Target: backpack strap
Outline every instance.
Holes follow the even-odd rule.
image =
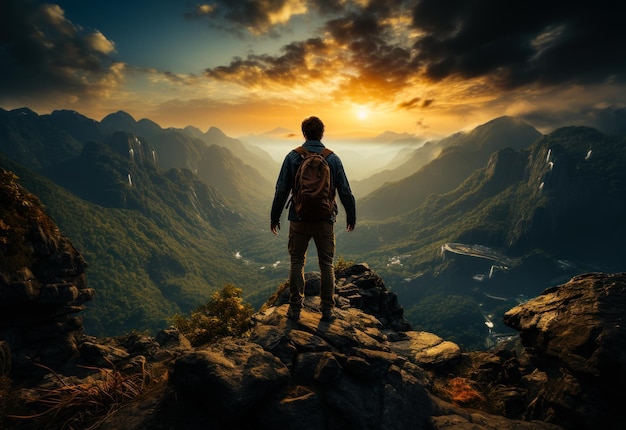
[[[293,150],[302,156],[302,157],[306,156],[306,154],[312,152],[307,150],[302,146],[297,147]],[[334,152],[328,148],[324,148],[320,153],[321,156],[326,159]]]
[[[324,148],[321,152],[320,154],[326,159],[333,153],[333,151],[327,148]]]

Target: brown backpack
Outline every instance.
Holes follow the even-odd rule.
[[[299,153],[303,159],[297,170],[294,181],[292,201],[296,214],[301,220],[308,221],[330,221],[335,211],[335,194],[331,184],[331,179],[330,168],[327,162],[327,157],[334,152],[326,148],[319,153],[308,151],[302,147],[299,147],[294,150]]]

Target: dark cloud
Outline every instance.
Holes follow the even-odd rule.
[[[539,129],[548,133],[556,129],[555,124],[562,126],[584,126],[594,128],[606,134],[621,135],[626,135],[626,108],[613,106],[603,108],[585,108],[569,110],[561,110],[557,111],[545,109],[538,109],[530,113],[519,115],[519,117],[532,124]]]
[[[205,75],[216,79],[235,80],[244,85],[256,85],[268,80],[285,85],[291,85],[299,82],[303,83],[307,80],[319,80],[325,69],[324,64],[318,63],[309,63],[308,58],[309,54],[313,52],[323,59],[328,50],[322,39],[310,39],[303,42],[294,42],[282,48],[284,54],[280,56],[258,55],[251,54],[245,59],[235,57],[229,66],[222,66],[206,70]]]
[[[186,14],[187,18],[196,18],[206,19],[211,26],[238,31],[245,29],[254,34],[272,33],[275,25],[286,23],[291,15],[307,12],[299,3],[289,0],[217,0],[199,5],[194,5],[192,11]],[[329,11],[338,7],[335,1],[323,1],[320,10]],[[306,5],[305,1],[302,6]]]
[[[411,109],[415,107],[419,106],[419,101],[420,103],[421,99],[422,98],[416,97],[412,99],[407,101],[402,102],[398,104],[398,108],[403,109]]]
[[[366,11],[359,13],[350,13],[344,17],[331,20],[325,25],[325,30],[337,44],[345,48],[343,52],[343,67],[355,69],[356,73],[351,75],[339,89],[338,93],[348,93],[359,102],[365,102],[374,99],[389,99],[393,98],[394,93],[404,88],[411,73],[411,56],[410,49],[394,43],[391,39],[393,28],[391,24],[385,22],[386,14],[375,15]]]
[[[626,56],[622,55],[626,34],[622,29],[621,7],[618,2],[604,0],[591,2],[555,0],[534,0],[511,2],[496,0],[420,0],[412,10],[413,26],[426,34],[415,42],[415,66],[431,79],[437,81],[450,77],[470,78],[489,77],[503,88],[512,88],[532,83],[547,84],[602,82],[610,77],[621,80],[625,77]]]
[[[234,58],[230,65],[206,70],[206,75],[214,78],[243,83],[247,85],[262,85],[264,80],[285,85],[328,80],[336,81],[339,77],[341,82],[335,93],[337,97],[347,96],[357,102],[365,102],[382,98],[392,98],[394,93],[404,88],[407,84],[407,80],[413,72],[411,68],[412,61],[410,48],[389,42],[391,35],[395,29],[393,24],[385,21],[386,15],[383,10],[391,14],[391,7],[381,7],[378,14],[371,13],[366,10],[347,12],[341,17],[330,19],[319,31],[325,38],[310,39],[304,42],[295,42],[283,47],[283,55],[277,56],[251,54],[244,58]]]
[[[19,100],[25,103],[45,97],[77,100],[87,96],[96,96],[104,94],[121,80],[123,65],[114,62],[110,56],[114,51],[114,44],[98,31],[86,32],[66,19],[63,11],[59,6],[51,4],[42,4],[21,0],[4,0],[0,23],[0,100]]]
[[[341,44],[347,44],[369,42],[372,44],[377,44],[381,42],[383,28],[379,23],[380,17],[370,14],[359,14],[353,13],[346,16],[328,21],[325,26],[325,30],[329,31],[335,40]]]
[[[317,13],[321,16],[340,16],[346,13],[363,10],[370,14],[385,14],[407,2],[406,0],[398,0],[370,1],[366,6],[362,6],[361,2],[341,0],[304,0],[300,1],[290,0],[216,0],[205,3],[195,4],[185,16],[190,19],[207,19],[212,25],[225,28],[224,20],[235,27],[242,27],[248,29],[254,33],[263,33],[269,31],[273,25],[280,23],[277,17],[283,17],[284,23],[293,15]]]
[[[419,97],[415,97],[410,100],[399,103],[397,107],[400,109],[410,110],[418,108],[426,108],[434,103],[434,99],[429,99],[423,100]]]
[[[626,135],[626,108],[618,108],[613,106],[602,109],[593,109],[587,112],[586,113],[585,117],[589,119],[588,125],[598,129],[608,134],[622,135]]]
[[[261,79],[274,79],[283,83],[303,72],[310,77],[303,60],[317,57],[316,63],[330,66],[321,56],[331,54],[349,70],[339,91],[361,94],[362,98],[393,96],[392,92],[413,86],[416,79],[425,78],[435,83],[448,79],[485,79],[490,88],[505,90],[527,85],[542,86],[565,84],[583,84],[623,81],[626,76],[626,56],[622,54],[626,40],[626,34],[622,28],[619,2],[604,0],[588,3],[559,0],[534,0],[511,2],[499,0],[370,0],[364,7],[358,2],[329,0],[324,2],[308,2],[308,10],[320,13],[326,20],[319,30],[327,50],[317,51],[307,44],[295,45],[303,50],[297,55],[288,55],[294,45],[286,47],[287,54],[275,57],[252,55],[245,59],[237,59],[228,66],[208,71],[210,76],[228,79],[230,75],[251,77],[251,70]],[[219,3],[224,19],[259,29],[271,26],[270,15],[288,2],[284,1],[236,1]]]

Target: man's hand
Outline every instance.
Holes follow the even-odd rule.
[[[350,232],[354,230],[355,226],[354,224],[347,224],[346,229],[347,232]]]
[[[274,223],[275,222],[271,222],[271,230],[274,235],[276,235],[278,234],[278,230],[280,230],[280,222]]]

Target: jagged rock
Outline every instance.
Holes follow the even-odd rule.
[[[359,309],[376,318],[384,328],[391,328],[397,331],[403,331],[412,330],[409,322],[403,318],[403,307],[398,303],[397,295],[386,288],[382,279],[365,263],[356,264],[336,273],[335,300],[338,308],[350,308]],[[319,272],[307,272],[305,276],[305,298],[307,305],[312,308],[319,308],[320,276]],[[289,292],[286,286],[283,290],[279,291],[276,297],[269,300],[265,306],[274,306],[289,303]]]
[[[25,375],[30,376],[41,372],[41,368],[35,368],[35,363],[58,369],[77,352],[77,338],[82,334],[82,318],[71,315],[82,310],[85,302],[93,299],[93,290],[86,287],[85,269],[87,265],[82,256],[59,230],[46,213],[37,197],[27,192],[16,182],[13,174],[0,169],[0,338],[8,342],[12,356],[11,372],[13,376]]]
[[[626,306],[626,273],[611,274],[591,273],[572,278],[568,283],[546,290],[539,296],[508,311],[504,316],[504,323],[520,331],[520,338],[530,358],[542,375],[538,378],[530,408],[527,413],[530,418],[560,423],[568,428],[593,428],[614,429],[623,428],[621,398],[613,394],[615,388],[624,386],[626,379],[626,326],[624,322]]]
[[[111,363],[115,363],[129,356],[128,352],[120,348],[93,342],[86,341],[81,343],[79,350],[80,357],[84,359],[88,364],[101,367],[109,367]]]
[[[281,291],[253,316],[253,327],[248,339],[224,339],[214,344],[183,353],[174,365],[170,380],[178,402],[177,424],[183,428],[191,427],[199,422],[218,430],[230,428],[254,429],[297,428],[301,430],[325,428],[384,429],[559,429],[555,425],[539,422],[527,422],[482,412],[471,412],[433,396],[436,371],[443,369],[447,372],[459,365],[461,354],[459,346],[428,333],[393,330],[391,321],[401,321],[394,296],[387,291],[381,279],[364,264],[349,268],[337,282],[337,302],[343,304],[334,310],[334,319],[329,322],[322,321],[317,294],[319,285],[319,274],[311,273],[306,275],[305,304],[297,322],[287,318],[288,305],[285,301],[285,291]],[[361,296],[351,302],[383,315],[379,318],[342,301],[349,292],[350,297]],[[376,297],[373,304],[363,297],[361,289],[370,290],[369,298]],[[513,408],[517,396],[507,404]],[[407,324],[394,324],[406,330]]]
[[[461,350],[459,346],[449,341],[445,341],[435,334],[424,332],[413,332],[404,332],[405,338],[401,338],[389,344],[392,351],[400,355],[405,356],[418,365],[428,368],[432,368],[438,366],[443,366],[444,368],[460,358],[461,354]]]
[[[498,415],[487,413],[482,411],[462,408],[443,401],[436,397],[432,396],[434,407],[432,419],[432,429],[439,430],[564,430],[559,426],[539,421],[530,421],[512,420]]]
[[[622,429],[620,397],[608,395],[626,381],[626,341],[623,320],[626,310],[626,274],[590,274],[579,276],[506,313],[504,322],[520,331],[520,339],[487,352],[461,352],[460,347],[433,334],[414,331],[405,319],[396,295],[385,287],[383,280],[365,264],[354,265],[337,273],[335,318],[329,322],[320,321],[319,273],[306,273],[305,306],[298,321],[287,319],[287,293],[284,287],[253,316],[248,338],[225,338],[194,349],[179,331],[171,327],[153,336],[135,334],[109,339],[98,339],[82,334],[82,320],[75,315],[94,292],[86,287],[85,261],[42,211],[40,202],[17,186],[10,175],[0,171],[0,328],[0,375],[8,374],[19,384],[31,383],[38,372],[41,389],[63,388],[69,383],[82,387],[105,366],[109,375],[116,370],[128,376],[137,376],[142,383],[150,378],[155,384],[125,408],[107,416],[98,428],[132,430],[201,429],[357,429],[499,430]],[[456,397],[445,384],[458,378],[466,380],[473,396]],[[50,368],[35,368],[36,362]]]
[[[9,374],[11,367],[11,353],[9,345],[6,341],[0,341],[0,376],[6,376]]]
[[[288,305],[277,299],[281,292],[252,317],[252,331],[247,338],[227,338],[194,349],[174,327],[163,330],[154,337],[136,334],[110,339],[97,339],[83,335],[79,340],[74,364],[87,364],[87,370],[103,365],[132,376],[147,369],[169,369],[169,377],[123,409],[109,415],[99,428],[134,430],[146,429],[163,430],[172,428],[253,429],[297,428],[301,430],[315,430],[320,428],[465,430],[520,429],[561,430],[557,424],[525,417],[530,407],[527,399],[537,397],[536,389],[550,382],[549,374],[536,369],[524,348],[469,354],[459,352],[459,347],[432,334],[408,330],[395,309],[395,317],[388,317],[397,302],[377,274],[361,265],[350,270],[354,274],[338,279],[337,298],[341,306],[335,309],[333,321],[322,322],[315,288],[310,288],[299,321],[287,319]],[[478,403],[462,406],[452,403],[453,399],[440,389],[441,384],[465,368],[474,369],[476,384],[485,384],[484,393],[491,392],[492,404]],[[383,310],[380,318],[342,302],[342,293],[359,294],[364,285],[370,290],[380,289],[367,297],[378,297],[374,306],[363,305],[369,301],[359,299],[354,302],[367,309]],[[61,379],[80,385],[89,373]],[[45,388],[55,388],[56,376],[45,378]],[[319,275],[307,273],[307,277],[314,285]],[[380,303],[385,296],[390,304]],[[63,372],[72,372],[68,364]]]
[[[285,366],[273,355],[264,351],[260,346],[241,339],[225,339],[216,343],[189,353],[180,358],[174,365],[171,377],[171,381],[183,401],[211,409],[216,408],[216,415],[223,416],[225,421],[232,419],[235,423],[258,407],[259,402],[275,393],[279,389],[285,387],[288,381],[288,372]]]
[[[179,348],[185,350],[191,349],[191,344],[188,339],[185,338],[176,327],[169,327],[157,333],[155,340],[163,348],[175,349]]]

